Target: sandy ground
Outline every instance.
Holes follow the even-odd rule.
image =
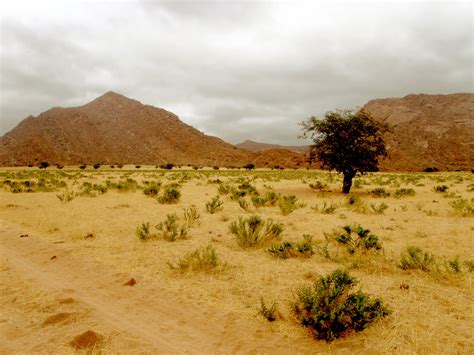
[[[433,186],[441,183],[424,175],[417,185],[415,197],[375,199],[367,193],[376,183],[354,190],[367,204],[384,201],[389,207],[384,214],[356,211],[344,206],[344,197],[338,191],[339,181],[328,184],[332,192],[322,193],[314,191],[307,186],[316,176],[271,175],[264,177],[243,172],[261,192],[271,188],[282,194],[295,194],[305,206],[284,217],[276,207],[243,211],[236,202],[223,196],[224,210],[215,214],[206,213],[205,203],[217,194],[217,185],[207,179],[231,180],[232,176],[212,171],[213,176],[198,175],[182,183],[182,196],[178,204],[164,206],[140,191],[122,193],[111,191],[96,197],[78,197],[67,203],[61,203],[54,192],[12,193],[5,188],[0,193],[1,283],[0,353],[72,353],[76,352],[135,353],[342,353],[346,352],[473,353],[473,296],[470,273],[429,275],[421,272],[407,272],[396,267],[401,252],[409,245],[419,246],[446,260],[456,257],[463,261],[472,259],[473,218],[455,216],[451,210],[448,201],[432,191]],[[371,294],[380,295],[393,311],[391,315],[360,333],[329,343],[313,340],[292,318],[289,306],[296,288],[340,266],[348,268],[360,281],[360,287]],[[350,257],[338,250],[338,260],[327,260],[319,254],[307,259],[280,260],[271,257],[264,249],[241,250],[228,230],[228,224],[239,216],[247,216],[255,213],[285,224],[284,240],[300,240],[303,234],[313,234],[316,243],[324,243],[324,234],[345,224],[358,223],[370,229],[380,237],[384,247],[383,254]],[[135,228],[143,222],[159,223],[170,213],[181,215],[183,208],[195,205],[201,216],[199,225],[190,230],[190,239],[174,242],[158,240],[142,243],[135,235]],[[212,244],[228,267],[215,274],[198,273],[178,274],[168,267],[168,263],[197,248]],[[471,174],[441,175],[450,190],[466,198],[474,197],[468,187],[473,181]],[[271,323],[258,314],[260,298],[278,303],[284,319]],[[76,350],[70,344],[73,338],[90,329],[101,336],[100,341],[84,350]],[[101,182],[124,173],[108,172],[86,172],[78,181]],[[128,175],[138,180],[151,179],[170,182],[172,174],[158,175],[141,171]],[[337,211],[330,215],[321,214],[311,208],[324,202],[340,204]],[[132,278],[138,282],[132,286],[123,285]],[[400,284],[409,284],[409,290],[400,290]],[[77,188],[73,181],[67,181],[72,190]],[[396,189],[385,186],[391,193]]]

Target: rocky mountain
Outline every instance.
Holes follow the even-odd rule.
[[[209,136],[184,123],[174,114],[163,109],[147,105],[112,92],[107,93],[84,106],[72,108],[54,108],[35,117],[31,116],[22,121],[17,127],[0,138],[0,166],[22,166],[47,161],[51,164],[114,163],[153,164],[172,163],[182,165],[189,164],[211,166],[241,166],[251,162],[258,167],[306,167],[304,152],[306,147],[290,147],[247,141],[234,146],[215,137]],[[363,107],[376,119],[386,123],[392,128],[386,139],[390,157],[381,162],[381,171],[421,171],[427,168],[436,168],[440,170],[470,170],[474,168],[474,94],[461,93],[446,95],[409,95],[402,98],[373,99]]]
[[[290,151],[284,151],[279,155],[263,152],[255,153],[235,147],[216,137],[208,136],[183,122],[174,114],[163,109],[147,105],[113,92],[109,92],[83,106],[71,108],[55,107],[41,114],[37,117],[31,116],[27,118],[11,131],[0,138],[0,166],[22,166],[46,161],[51,164],[112,163],[160,164],[169,162],[182,165],[187,164],[213,166],[241,166],[251,161],[258,166],[268,166],[281,165],[293,167],[303,164],[303,157]]]
[[[255,152],[263,152],[272,149],[284,149],[298,153],[305,154],[309,146],[287,146],[272,144],[257,142],[250,140],[246,140],[236,145],[237,147]]]
[[[436,168],[440,170],[472,170],[474,166],[474,94],[461,93],[446,95],[409,95],[402,98],[392,98],[372,100],[362,107],[369,112],[377,120],[387,123],[392,131],[385,136],[390,157],[381,162],[380,169],[384,171],[422,171],[428,168]],[[274,147],[284,148],[297,152],[305,153],[307,147],[300,147],[278,146],[246,140],[236,146],[253,151],[265,151]]]
[[[474,94],[468,93],[445,95],[410,95],[400,98],[377,99],[369,102],[363,107],[376,119],[386,123],[392,128],[392,132],[387,135],[387,143],[390,156],[381,163],[381,170],[392,171],[421,171],[427,168],[432,167],[442,170],[470,170],[474,168]]]

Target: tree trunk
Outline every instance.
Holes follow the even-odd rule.
[[[349,193],[352,185],[352,180],[355,175],[356,174],[350,173],[344,173],[343,185],[342,189],[342,193],[347,194]]]

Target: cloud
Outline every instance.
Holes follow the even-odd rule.
[[[0,53],[1,64],[0,135],[11,129],[29,114],[37,114],[53,106],[81,105],[111,89],[145,103],[165,108],[179,115],[182,120],[205,132],[235,143],[247,139],[283,144],[302,144],[298,122],[314,114],[321,115],[334,108],[355,108],[374,98],[400,96],[412,93],[447,93],[472,91],[473,28],[470,3],[410,3],[398,4],[381,2],[324,4],[311,2],[285,3],[259,2],[140,2],[42,2],[42,6],[24,8],[13,5],[2,5]]]

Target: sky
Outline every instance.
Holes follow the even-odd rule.
[[[181,120],[207,134],[214,135],[234,144],[247,139],[274,144],[301,145],[308,143],[298,138],[302,132],[298,123],[313,115],[322,117],[326,111],[337,109],[355,109],[376,98],[399,97],[414,93],[441,94],[473,91],[473,2],[439,1],[325,1],[87,1],[16,0],[0,1],[0,136],[12,129],[28,115],[36,115],[55,106],[80,106],[110,90],[150,105],[164,108],[178,115]]]

